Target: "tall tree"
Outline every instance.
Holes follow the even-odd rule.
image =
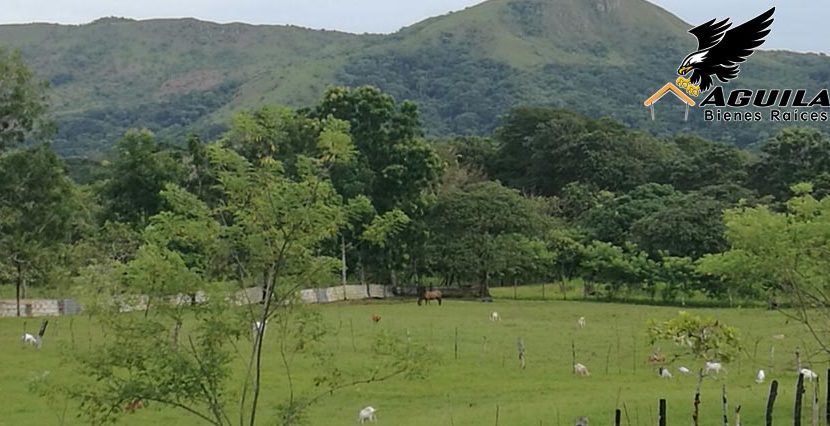
[[[736,147],[717,142],[709,141],[693,135],[680,135],[672,141],[679,151],[674,159],[667,166],[668,182],[680,191],[688,191],[710,186],[741,183],[745,181],[747,174],[747,166],[750,156]]]
[[[232,151],[213,144],[207,148],[224,201],[212,207],[177,185],[168,184],[161,194],[165,210],[151,218],[143,233],[144,244],[129,263],[113,262],[93,265],[82,279],[90,284],[87,307],[110,337],[75,359],[89,376],[81,378],[83,385],[63,389],[80,402],[87,419],[97,424],[116,421],[125,404],[139,399],[182,410],[207,423],[220,426],[261,424],[300,425],[308,408],[327,395],[350,386],[381,381],[404,375],[415,375],[425,356],[421,344],[380,332],[370,358],[376,367],[354,371],[337,366],[322,342],[326,332],[320,317],[295,299],[300,288],[329,278],[337,262],[321,253],[322,242],[336,234],[344,220],[342,201],[326,176],[331,164],[348,148],[321,137],[320,158],[297,157],[297,175],[288,175],[281,163],[268,157],[254,164]],[[288,380],[283,390],[286,396],[275,413],[261,413],[262,401],[275,399],[262,384],[262,374],[268,368],[280,368]],[[324,366],[307,386],[299,386],[300,378],[293,376],[292,361],[296,356],[313,357]],[[263,304],[251,304],[244,289],[252,285],[264,287]],[[246,347],[239,342],[255,322],[268,325],[255,330],[252,346]],[[207,296],[203,303],[191,307],[188,299],[179,297],[199,290]],[[241,385],[231,377],[240,360],[247,367]],[[123,315],[120,306],[140,308],[144,315]],[[263,351],[266,335],[279,350]]]
[[[146,130],[129,130],[117,144],[117,158],[108,166],[107,179],[101,190],[102,202],[106,219],[125,222],[137,229],[142,228],[150,217],[161,211],[162,203],[160,192],[166,184],[181,181],[183,174],[181,162],[176,159],[170,151],[161,149],[152,133]]]
[[[422,194],[436,184],[442,167],[438,157],[432,147],[420,138],[422,133],[417,107],[411,102],[396,103],[392,97],[373,87],[361,87],[356,89],[334,88],[327,91],[321,103],[313,111],[311,115],[322,118],[330,116],[350,123],[350,133],[358,154],[351,161],[334,169],[332,177],[340,193],[348,198],[361,194],[368,195],[379,212],[383,213],[395,208],[401,208],[408,212],[416,211],[423,205]]]
[[[496,132],[500,143],[499,155],[494,164],[492,176],[527,192],[545,195],[559,195],[568,183],[578,182],[595,185],[598,189],[614,191],[628,190],[644,183],[654,181],[662,174],[666,163],[671,157],[671,148],[646,134],[629,130],[621,124],[607,119],[594,120],[566,110],[531,108],[522,108],[513,111],[507,118],[504,126]]]
[[[630,225],[630,240],[655,257],[662,251],[672,256],[698,258],[706,254],[720,252],[727,248],[721,216],[723,209],[728,206],[703,195],[688,195],[658,208]]]
[[[54,133],[54,126],[47,116],[48,102],[46,90],[48,86],[46,82],[38,80],[24,63],[18,51],[11,51],[0,47],[0,154],[8,147],[22,142],[30,137],[42,138]]]
[[[785,212],[776,212],[765,206],[729,210],[725,214],[726,235],[731,248],[726,253],[709,255],[700,261],[699,267],[702,272],[717,275],[725,279],[734,286],[765,291],[771,297],[782,298],[792,309],[782,307],[781,312],[804,324],[819,345],[826,353],[830,353],[829,337],[830,323],[830,292],[827,277],[830,272],[830,259],[827,255],[827,245],[830,240],[830,198],[817,199],[810,195],[812,188],[810,184],[800,184],[793,187],[796,196],[787,202]]]
[[[84,208],[79,201],[79,195],[71,180],[66,175],[61,161],[46,144],[34,148],[12,152],[0,157],[0,252],[5,253],[1,260],[13,274],[17,288],[18,299],[27,279],[43,275],[55,261],[51,256],[59,245],[70,242],[75,238],[78,223],[77,218]]]
[[[631,241],[631,229],[636,222],[679,200],[682,196],[672,186],[650,183],[638,187],[624,194],[614,197],[605,197],[602,202],[584,213],[579,221],[590,238],[621,246],[627,241]]]
[[[761,147],[761,159],[753,166],[751,171],[749,185],[758,190],[761,195],[772,195],[782,202],[790,197],[789,187],[800,182],[813,181],[823,173],[830,173],[830,139],[818,130],[810,129],[791,128],[782,130]]]
[[[537,202],[523,197],[515,190],[509,189],[493,182],[486,182],[471,185],[463,190],[442,194],[428,217],[431,238],[428,243],[432,270],[446,276],[454,275],[461,279],[479,283],[482,296],[486,295],[490,280],[499,274],[525,272],[524,261],[513,265],[510,260],[515,260],[513,250],[528,254],[530,258],[537,257],[542,264],[551,258],[544,243],[539,244],[547,228],[547,220]],[[522,267],[523,271],[510,271],[513,266]]]
[[[397,210],[407,215],[410,226],[393,234],[386,234],[393,239],[382,247],[375,245],[358,245],[363,227],[352,226],[350,246],[357,248],[357,258],[363,261],[375,259],[379,279],[384,271],[393,285],[397,283],[396,271],[406,268],[413,272],[423,263],[425,236],[421,220],[432,200],[431,196],[441,177],[443,165],[432,146],[421,138],[422,133],[417,107],[411,102],[396,102],[392,97],[376,88],[367,86],[356,88],[333,88],[328,90],[319,105],[307,113],[319,119],[330,117],[349,122],[349,133],[356,149],[355,154],[350,161],[337,164],[332,170],[332,180],[339,194],[349,200],[361,195],[368,197],[378,216]]]

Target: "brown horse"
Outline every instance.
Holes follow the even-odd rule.
[[[421,301],[426,301],[427,305],[432,300],[437,300],[440,307],[442,303],[442,295],[441,291],[437,290],[428,291],[424,290],[421,294],[418,299],[418,305],[421,305]]]
[[[131,401],[125,406],[125,411],[130,413],[134,413],[137,409],[141,409],[145,407],[145,406],[144,402],[140,399],[135,399]]]

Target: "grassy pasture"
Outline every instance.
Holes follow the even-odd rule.
[[[322,313],[330,331],[326,344],[338,354],[337,360],[343,367],[358,369],[367,365],[369,348],[379,329],[405,334],[432,347],[436,357],[425,380],[409,381],[402,379],[350,388],[325,398],[308,412],[309,424],[327,426],[355,424],[358,409],[370,404],[378,408],[378,425],[494,425],[497,405],[501,425],[572,425],[576,416],[587,415],[593,424],[611,424],[615,407],[626,407],[622,424],[656,425],[658,398],[668,399],[669,424],[690,424],[695,378],[681,376],[675,367],[685,365],[693,369],[699,365],[686,358],[672,364],[673,379],[660,379],[646,360],[650,349],[645,334],[647,320],[673,318],[679,308],[562,301],[515,301],[499,299],[493,304],[447,300],[443,305],[417,306],[413,300],[313,306]],[[761,425],[770,381],[774,378],[781,381],[775,415],[776,424],[791,424],[795,389],[794,350],[801,346],[804,362],[823,375],[827,368],[826,357],[808,355],[814,347],[805,331],[778,313],[757,309],[689,309],[689,311],[716,317],[740,329],[746,351],[719,380],[705,379],[702,389],[701,426],[721,425],[721,385],[727,385],[730,411],[741,404],[743,425]],[[71,320],[67,317],[51,319],[42,351],[21,347],[24,319],[0,319],[0,425],[56,424],[65,404],[60,400],[44,401],[27,390],[30,377],[48,369],[55,380],[70,381],[74,373],[63,358],[74,350],[85,350],[100,334],[83,315]],[[273,340],[266,343],[264,416],[258,418],[265,419],[286,396],[285,377]],[[200,424],[198,420],[175,410],[154,405],[124,417],[120,425]],[[311,390],[314,367],[310,360],[296,358],[293,372],[302,392]],[[571,340],[576,344],[577,361],[587,365],[592,376],[576,377],[571,374]],[[527,349],[527,369],[519,369],[515,342],[521,336]],[[758,368],[767,370],[767,383],[757,386],[753,379]],[[66,424],[81,424],[71,406],[66,411]],[[36,332],[40,319],[26,319],[26,330]],[[502,319],[498,324],[488,319],[491,311],[499,311]],[[585,315],[588,326],[578,330],[575,320]],[[768,367],[770,347],[775,346],[772,372]],[[454,354],[456,327],[458,331],[458,360]],[[375,325],[369,317],[378,313],[383,319]],[[246,355],[251,344],[243,342],[239,350]],[[784,333],[783,341],[771,338]],[[237,363],[241,375],[243,361]]]

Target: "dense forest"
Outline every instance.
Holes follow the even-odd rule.
[[[46,87],[30,72],[19,54],[5,52],[0,62],[13,80],[0,136],[0,282],[25,291],[32,286],[64,293],[93,276],[126,279],[111,271],[174,268],[208,282],[235,282],[241,286],[265,285],[274,272],[273,258],[304,286],[338,283],[343,267],[350,282],[408,285],[468,286],[485,296],[489,286],[520,282],[581,282],[585,295],[601,298],[645,298],[668,301],[696,297],[765,300],[786,289],[786,282],[733,275],[734,268],[721,268],[744,238],[763,238],[764,229],[736,225],[749,213],[788,217],[807,203],[830,196],[830,138],[816,129],[787,128],[760,142],[760,150],[748,151],[686,132],[662,139],[609,119],[596,120],[566,109],[522,106],[508,111],[493,134],[481,137],[427,138],[416,103],[400,102],[375,87],[331,87],[317,103],[301,109],[269,106],[236,114],[227,124],[227,130],[209,141],[193,135],[175,144],[165,144],[149,129],[131,129],[115,141],[116,151],[108,161],[64,162],[49,144],[56,131],[46,112]],[[809,214],[819,217],[826,205],[822,200]]]
[[[114,141],[130,127],[145,127],[153,131],[160,143],[181,143],[191,131],[210,141],[225,131],[234,112],[276,104],[299,108],[315,103],[329,85],[354,87],[372,85],[400,100],[408,99],[418,103],[424,133],[432,138],[460,135],[488,136],[496,130],[504,113],[523,104],[571,109],[592,118],[610,117],[629,127],[667,138],[681,130],[742,147],[757,147],[786,125],[779,123],[707,123],[696,109],[685,124],[663,104],[655,122],[641,103],[665,83],[675,79],[678,65],[695,45],[688,24],[645,0],[492,0],[455,13],[429,19],[388,35],[358,35],[281,26],[223,25],[189,19],[137,21],[110,17],[79,26],[37,24],[0,26],[0,39],[6,47],[18,49],[40,78],[50,82],[53,112],[60,129],[53,148],[64,156],[101,159],[114,148]],[[811,92],[830,86],[830,60],[823,55],[776,51],[758,51],[741,69],[741,77],[727,85],[731,88],[803,88]],[[828,123],[816,124],[826,133]]]

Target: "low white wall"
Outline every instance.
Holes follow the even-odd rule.
[[[304,289],[299,292],[300,299],[305,303],[328,303],[346,300],[359,300],[373,298],[385,298],[393,296],[392,286],[371,285],[351,285],[322,288]],[[21,316],[34,317],[54,316],[75,314],[81,312],[81,306],[72,299],[21,299],[20,303],[21,311]],[[262,292],[260,286],[239,291],[233,296],[238,304],[258,303],[262,302]],[[126,312],[146,309],[147,296],[137,296],[121,302],[121,311]],[[0,300],[0,317],[12,317],[17,316],[16,300]],[[178,295],[171,298],[171,303],[180,304],[191,304],[191,299],[189,295]],[[206,295],[200,291],[196,296],[196,303],[206,301]]]

